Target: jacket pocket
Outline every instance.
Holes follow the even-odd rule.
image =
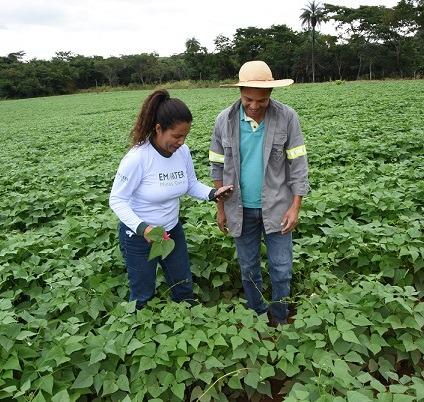
[[[287,140],[287,132],[286,132],[280,131],[282,132],[277,132],[274,134],[273,143],[273,147],[279,145],[284,146]]]
[[[284,160],[284,146],[287,140],[287,133],[285,132],[276,132],[274,135],[271,152],[270,156],[272,160],[278,162],[282,160]]]

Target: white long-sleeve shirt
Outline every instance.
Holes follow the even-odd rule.
[[[178,223],[179,209],[179,198],[185,194],[201,199],[207,200],[212,189],[197,180],[189,148],[184,144],[169,157],[162,156],[150,143],[134,146],[125,156],[120,163],[112,188],[109,200],[109,204],[111,208],[123,223],[135,232],[141,222],[154,226],[163,226],[167,231],[171,229]]]

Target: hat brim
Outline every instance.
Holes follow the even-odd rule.
[[[240,82],[232,84],[223,84],[219,86],[221,87],[240,87],[263,88],[270,88],[283,87],[288,86],[294,83],[295,82],[291,79],[285,79],[281,80],[259,81],[252,81]]]

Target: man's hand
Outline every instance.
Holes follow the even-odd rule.
[[[282,230],[282,234],[286,234],[294,229],[298,222],[298,216],[301,204],[302,198],[301,196],[295,194],[294,199],[292,205],[284,215],[281,224]]]
[[[226,234],[227,232],[226,222],[227,222],[223,206],[222,208],[217,208],[217,220],[218,226],[220,230],[221,231]]]
[[[217,189],[214,196],[214,199],[219,202],[220,201],[224,201],[228,199],[231,195],[234,188],[234,186],[232,185],[226,185],[228,186],[223,186]]]
[[[220,230],[222,232],[225,234],[227,233],[227,229],[226,224],[227,222],[224,209],[224,203],[222,200],[218,200],[217,204],[216,202],[217,208],[217,223]],[[223,184],[222,180],[214,180],[214,184],[215,188],[219,191],[222,191]],[[227,187],[231,187],[233,188],[232,184],[231,186],[225,186]]]

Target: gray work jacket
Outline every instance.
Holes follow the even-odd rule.
[[[307,157],[298,117],[295,111],[286,105],[271,99],[265,115],[265,134],[263,152],[263,160],[262,217],[266,234],[281,231],[281,223],[283,216],[292,204],[294,195],[306,196],[309,190]],[[212,138],[209,156],[211,163],[211,177],[215,180],[222,180],[224,185],[234,184],[234,190],[232,196],[224,203],[224,207],[229,233],[235,237],[240,236],[243,222],[243,210],[240,187],[240,100],[220,113],[216,120]]]

